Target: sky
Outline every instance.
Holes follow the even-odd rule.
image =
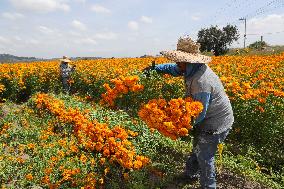
[[[240,18],[247,18],[247,36],[246,45],[254,42],[263,36],[263,40],[272,45],[284,45],[284,0],[198,0],[80,0],[0,0],[0,54],[5,53],[20,56],[25,56],[41,58],[57,58],[65,55],[71,57],[138,57],[144,55],[156,55],[163,50],[174,50],[179,37],[189,35],[196,41],[198,31],[202,28],[207,28],[213,25],[222,28],[229,23],[237,26],[240,34],[240,39],[232,44],[231,47],[243,47],[244,23]]]

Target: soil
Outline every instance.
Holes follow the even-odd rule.
[[[230,170],[223,169],[222,172],[217,175],[217,189],[272,189],[268,187],[254,181],[251,181],[244,177],[235,174],[229,171]],[[200,189],[200,186],[197,179],[197,181],[191,182],[192,183],[186,182],[176,181],[175,183],[171,183],[169,184],[165,187],[162,189]]]
[[[14,104],[9,106],[5,104],[1,104],[0,102],[0,119],[4,119],[9,113],[16,109],[20,107],[19,105]]]

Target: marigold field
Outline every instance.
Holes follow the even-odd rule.
[[[147,76],[140,72],[146,67],[151,65],[154,60],[156,64],[169,62],[168,59],[160,58],[132,58],[85,60],[78,60],[71,63],[76,66],[76,70],[71,76],[71,95],[64,95],[59,75],[59,61],[31,62],[8,64],[0,64],[0,183],[2,188],[135,188],[164,188],[177,172],[181,172],[186,158],[191,150],[191,119],[197,116],[202,110],[202,104],[191,99],[184,99],[184,87],[183,78],[173,77],[169,75],[160,75],[153,71]],[[269,188],[281,188],[284,183],[284,53],[272,55],[225,56],[214,57],[209,66],[219,75],[233,106],[235,121],[231,132],[224,145],[220,145],[216,163],[218,172],[225,168],[256,181]]]

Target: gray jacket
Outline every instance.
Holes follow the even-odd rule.
[[[68,64],[61,63],[60,66],[60,71],[61,77],[66,78],[70,76],[70,75],[74,70],[75,69]]]
[[[232,127],[234,120],[233,112],[230,101],[219,78],[211,69],[211,68],[204,64],[199,69],[192,77],[185,77],[186,91],[186,96],[192,96],[195,94],[204,92],[212,94],[211,96],[205,118],[196,126],[196,129],[202,132],[206,132],[216,134],[222,133],[224,131]]]

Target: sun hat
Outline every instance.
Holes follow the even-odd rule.
[[[59,60],[62,62],[67,62],[68,63],[72,61],[66,56],[63,56],[63,58]]]
[[[175,62],[197,63],[202,63],[207,64],[211,61],[211,57],[200,54],[200,49],[199,51],[200,45],[199,43],[195,43],[189,36],[184,36],[186,37],[180,37],[177,44],[177,50],[172,50],[159,52],[167,58]]]

